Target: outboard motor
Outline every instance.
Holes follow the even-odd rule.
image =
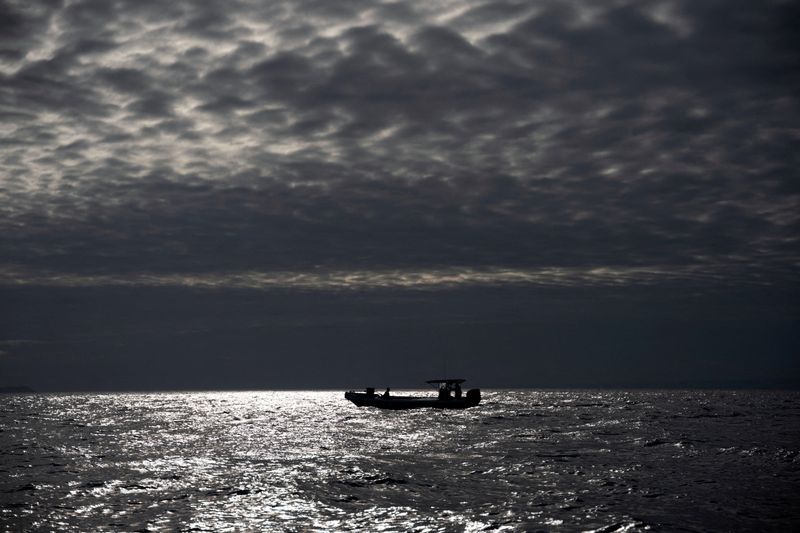
[[[375,388],[373,387],[367,387],[366,390],[366,394],[368,398],[371,398],[375,396]]]
[[[469,403],[476,405],[480,402],[481,396],[480,389],[471,389],[466,392],[466,397]]]

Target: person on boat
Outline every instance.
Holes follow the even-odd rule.
[[[439,392],[439,399],[442,400],[447,400],[451,399],[450,390],[449,386],[445,384],[442,384],[444,385],[440,387]]]
[[[390,389],[391,388],[387,387],[385,392],[383,394],[383,398],[389,398],[390,396]]]
[[[459,383],[456,383],[454,387],[455,397],[457,399],[461,399],[462,395],[462,391],[461,387]]]

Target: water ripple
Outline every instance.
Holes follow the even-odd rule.
[[[615,532],[651,530],[793,530],[800,526],[800,394],[787,392],[657,391],[485,391],[483,405],[466,411],[383,411],[352,406],[339,392],[319,391],[220,393],[4,395],[0,404],[0,530],[85,531],[142,530],[229,531],[237,530],[514,531],[533,530]]]

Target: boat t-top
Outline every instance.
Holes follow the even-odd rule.
[[[480,389],[471,389],[467,391],[466,395],[462,394],[461,384],[467,380],[460,379],[437,379],[425,381],[426,383],[438,386],[438,393],[437,397],[425,396],[400,396],[392,395],[389,388],[382,394],[375,394],[375,387],[367,387],[364,392],[356,392],[352,390],[345,393],[345,397],[359,407],[366,406],[397,410],[429,407],[449,409],[461,409],[476,406],[480,403],[481,398]]]

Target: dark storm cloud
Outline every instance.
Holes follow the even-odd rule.
[[[796,284],[798,212],[798,40],[792,35],[799,8],[788,2],[622,2],[600,7],[588,2],[445,2],[396,3],[312,2],[143,2],[5,3],[0,98],[5,136],[1,146],[3,215],[0,240],[6,283],[79,285],[140,283],[209,286],[340,285],[395,286],[465,283],[600,284],[704,277],[717,283]]]

